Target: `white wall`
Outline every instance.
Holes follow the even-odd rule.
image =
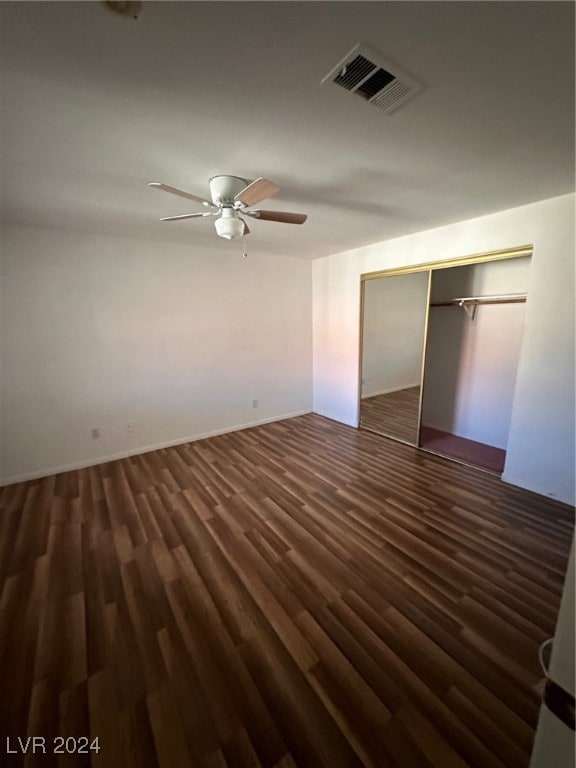
[[[62,467],[94,463],[105,458],[311,410],[311,280],[309,263],[300,259],[251,255],[243,260],[237,248],[195,251],[192,245],[140,241],[68,231],[17,227],[2,227],[2,365],[1,418],[2,432],[1,475],[3,482],[49,473]],[[100,429],[100,439],[91,439],[93,428]]]
[[[428,273],[415,273],[367,281],[364,287],[364,317],[362,363],[362,397],[368,397],[420,385],[421,376],[426,312],[428,297]]]
[[[359,311],[360,274],[399,266],[430,262],[533,243],[524,339],[518,369],[504,479],[509,482],[571,503],[575,502],[574,399],[574,194],[556,198],[357,249],[313,262],[314,383],[314,411],[355,427],[358,422]]]
[[[522,341],[525,312],[525,304],[478,305],[473,318],[458,306],[432,308],[429,316],[422,419],[422,424],[503,449],[507,447],[518,363]],[[530,258],[515,259],[439,270],[432,273],[432,303],[458,297],[524,293],[528,290]]]

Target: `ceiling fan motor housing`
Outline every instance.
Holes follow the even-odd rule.
[[[209,182],[211,197],[215,205],[226,204],[234,205],[234,197],[246,187],[250,183],[249,180],[234,176],[224,175],[220,175],[211,178]]]

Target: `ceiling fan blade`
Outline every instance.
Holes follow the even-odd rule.
[[[279,191],[279,187],[269,180],[262,178],[258,178],[242,190],[235,196],[234,200],[240,202],[246,206],[251,206],[271,197]]]
[[[257,210],[255,211],[245,211],[244,213],[258,219],[293,224],[303,224],[307,219],[307,215],[305,214],[278,211],[264,210]]]
[[[208,217],[217,215],[217,212],[207,212],[203,213],[197,213],[181,215],[166,217],[161,218],[160,221],[170,221],[186,219],[201,217]]]
[[[200,197],[191,194],[183,191],[174,187],[157,182],[153,182],[148,184],[149,186],[157,188],[163,191],[183,197],[200,203],[204,205],[212,207],[216,207],[212,202]]]

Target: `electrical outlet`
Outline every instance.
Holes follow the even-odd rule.
[[[101,435],[100,430],[99,428],[92,428],[91,431],[91,438],[94,439],[99,439]]]
[[[253,408],[257,408],[258,406],[258,399],[254,399],[252,402],[252,406]]]

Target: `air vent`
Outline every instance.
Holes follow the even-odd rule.
[[[368,78],[374,70],[375,66],[373,62],[360,55],[358,55],[351,61],[340,69],[333,81],[342,86],[348,90],[353,90]]]
[[[332,82],[351,92],[386,112],[392,112],[422,89],[422,85],[418,83],[410,76],[363,45],[359,44],[323,78],[322,83]]]

